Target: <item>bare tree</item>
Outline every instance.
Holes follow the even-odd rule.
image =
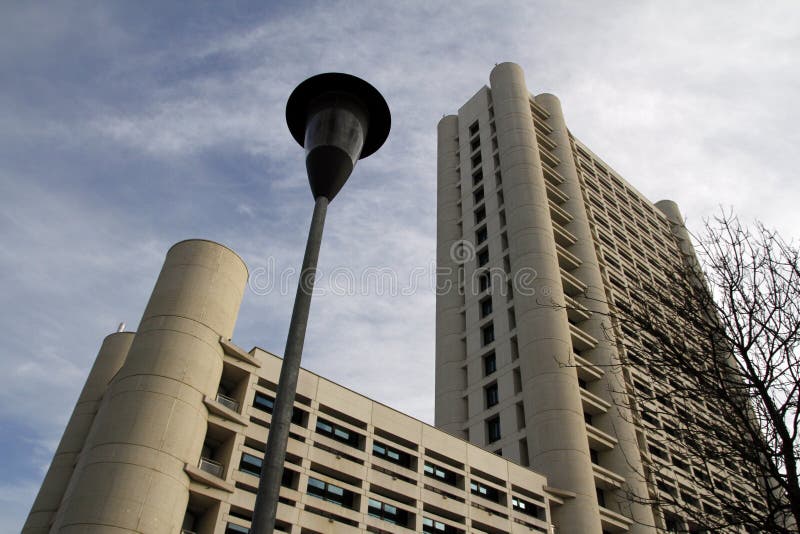
[[[800,522],[798,415],[800,374],[800,250],[758,222],[749,230],[733,214],[725,212],[706,222],[703,234],[695,239],[694,251],[684,243],[685,260],[646,282],[629,284],[630,302],[618,301],[612,306],[609,337],[617,343],[627,379],[631,411],[648,436],[658,436],[647,444],[645,476],[653,489],[648,502],[660,511],[662,529],[671,532],[733,531],[795,533]]]

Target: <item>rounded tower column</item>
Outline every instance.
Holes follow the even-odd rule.
[[[83,532],[113,529],[117,532],[175,533],[180,531],[189,495],[189,479],[184,470],[186,465],[197,466],[207,429],[207,411],[203,403],[204,396],[214,397],[222,374],[223,354],[219,339],[231,338],[247,279],[247,269],[243,261],[229,249],[210,241],[190,240],[175,244],[168,253],[127,358],[110,388],[83,453],[80,473],[68,490],[56,521],[55,531]]]
[[[531,468],[547,475],[549,485],[576,493],[574,498],[565,499],[564,505],[553,510],[560,531],[600,534],[601,525],[577,376],[574,369],[563,365],[573,351],[564,300],[560,270],[545,184],[531,110],[530,97],[521,67],[512,63],[502,63],[493,69],[490,78],[505,199],[512,275],[514,279],[514,306],[516,311],[522,387],[526,416],[527,438]]]
[[[461,212],[458,203],[460,199],[458,184],[461,179],[458,170],[458,116],[451,115],[443,118],[438,125],[437,210],[437,265],[436,282],[437,288],[436,311],[436,382],[435,423],[437,427],[459,437],[463,436],[462,425],[467,419],[466,407],[463,397],[466,386],[466,374],[463,367],[466,356],[466,348],[463,340],[465,320],[461,310],[464,304],[464,296],[459,287],[459,273],[463,266],[457,261],[458,245],[463,235],[458,231]]]
[[[689,267],[698,268],[699,262],[697,262],[695,250],[678,205],[674,201],[665,199],[657,202],[654,204],[667,218],[670,221],[672,234],[676,237],[682,253],[687,263],[694,263]]]
[[[48,533],[51,525],[74,471],[78,456],[84,446],[104,395],[110,382],[123,364],[135,335],[133,332],[121,332],[111,334],[104,339],[54,456],[22,531],[24,533]]]
[[[568,250],[581,260],[581,265],[570,273],[587,285],[586,293],[574,297],[576,301],[590,310],[591,317],[580,324],[581,329],[596,339],[599,343],[584,355],[604,370],[605,387],[596,393],[612,404],[611,411],[603,417],[596,417],[596,427],[618,438],[618,444],[614,449],[603,453],[603,465],[625,478],[626,487],[617,491],[616,500],[606,499],[606,506],[614,511],[634,519],[629,532],[640,534],[653,532],[654,522],[651,507],[639,503],[646,502],[648,495],[643,465],[627,396],[621,362],[615,345],[608,335],[612,328],[605,286],[599,264],[570,140],[560,101],[552,94],[542,94],[535,97],[535,101],[543,107],[550,115],[546,123],[552,130],[548,137],[557,145],[552,151],[560,161],[556,169],[565,180],[560,189],[570,197],[562,206],[574,218],[566,227],[578,240]]]

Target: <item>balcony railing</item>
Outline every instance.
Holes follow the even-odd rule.
[[[216,397],[216,402],[238,413],[240,404],[234,399],[225,395],[218,393]]]
[[[221,463],[211,459],[203,457],[201,457],[198,466],[200,469],[217,477],[222,478],[224,469],[224,465]]]

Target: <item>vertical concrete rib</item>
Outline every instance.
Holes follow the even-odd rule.
[[[80,471],[70,485],[56,520],[55,531],[82,532],[113,529],[117,532],[173,533],[180,531],[189,495],[189,480],[184,471],[185,464],[194,465],[198,462],[206,432],[208,414],[202,398],[216,394],[222,371],[222,350],[218,339],[231,337],[247,278],[247,268],[236,254],[221,245],[209,241],[191,240],[176,244],[170,249],[125,362],[109,389],[81,458]]]
[[[560,187],[570,198],[561,206],[572,215],[573,219],[566,227],[578,240],[569,250],[581,260],[581,265],[570,273],[587,285],[586,292],[575,299],[591,311],[591,317],[580,324],[581,329],[598,340],[598,344],[584,355],[604,370],[605,387],[596,393],[613,405],[610,412],[602,417],[597,417],[593,424],[605,432],[617,437],[619,443],[613,450],[603,453],[603,465],[625,478],[627,486],[616,492],[615,499],[606,499],[606,507],[635,520],[630,533],[652,533],[654,522],[651,507],[639,504],[648,496],[642,461],[625,387],[620,358],[613,340],[609,339],[608,332],[612,332],[609,308],[586,209],[570,140],[560,101],[552,94],[540,94],[534,100],[550,113],[546,123],[552,130],[548,137],[557,145],[552,152],[560,161],[556,169],[566,181]]]
[[[466,375],[462,368],[466,355],[463,339],[465,327],[464,316],[461,312],[465,299],[459,288],[459,271],[461,267],[453,255],[462,237],[459,227],[461,215],[459,204],[458,139],[458,116],[451,115],[442,118],[438,126],[437,203],[437,280],[436,323],[435,426],[462,438],[462,425],[467,419],[466,407],[463,398],[466,387]]]
[[[50,466],[22,531],[27,534],[48,532],[74,471],[78,456],[84,445],[96,416],[100,404],[109,384],[124,362],[135,334],[131,332],[121,332],[108,335],[103,342],[61,439]]]
[[[545,474],[552,486],[574,492],[576,496],[555,511],[555,518],[562,532],[601,533],[601,525],[577,376],[574,368],[563,365],[572,350],[555,241],[530,105],[530,96],[521,67],[511,63],[503,63],[493,69],[490,78],[506,204],[508,233],[511,255],[511,267],[514,278],[514,303],[518,324],[527,326],[518,330],[522,387],[526,416],[527,437],[531,467]],[[532,283],[522,283],[526,276],[532,276]]]
[[[688,264],[694,262],[690,267],[696,268],[698,264],[696,258],[696,253],[691,241],[691,239],[678,206],[674,201],[665,199],[655,203],[655,205],[667,218],[670,221],[672,233],[676,237],[681,251]]]

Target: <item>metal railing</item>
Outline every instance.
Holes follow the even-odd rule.
[[[232,398],[217,392],[216,402],[238,413],[240,404],[239,402]]]
[[[224,465],[221,463],[211,459],[203,457],[201,457],[198,466],[200,469],[213,475],[217,477],[222,478],[224,470]]]

